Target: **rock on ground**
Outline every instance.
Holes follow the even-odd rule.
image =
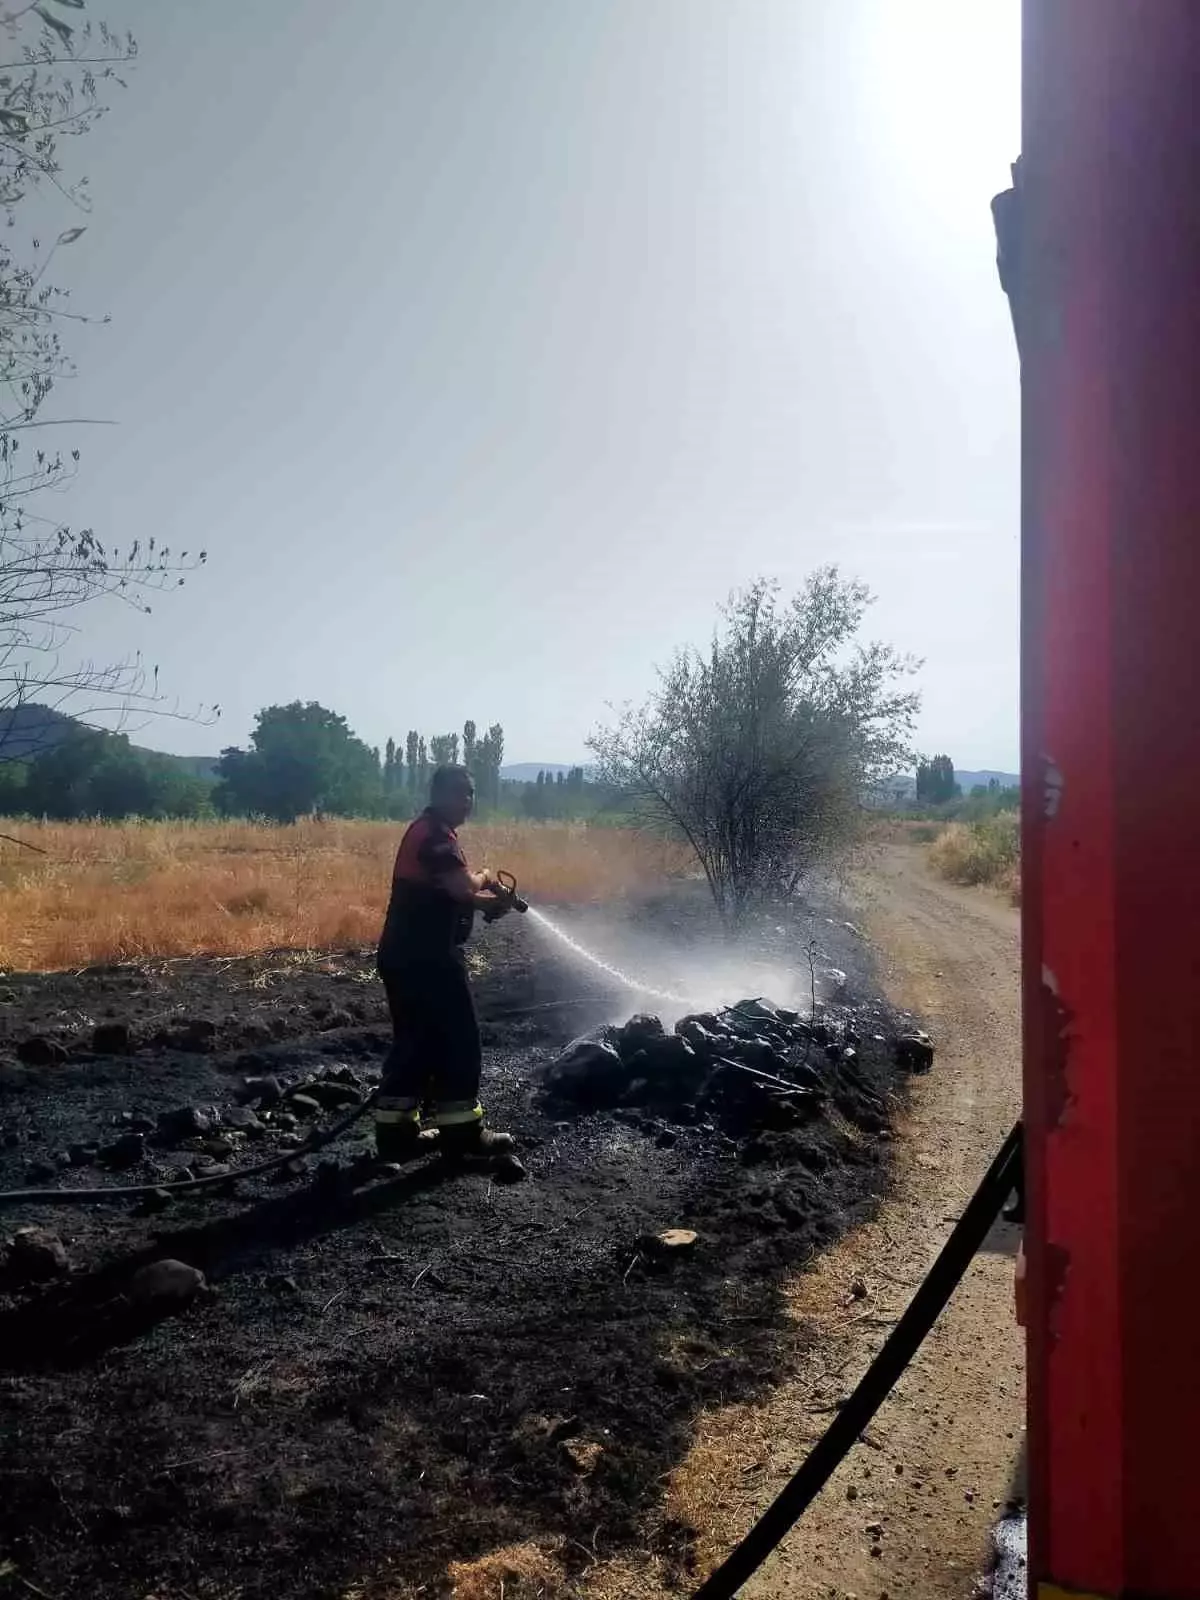
[[[128,1294],[131,1303],[140,1308],[153,1308],[161,1312],[170,1309],[182,1310],[209,1288],[204,1273],[191,1265],[172,1258],[165,1258],[143,1267],[136,1272],[130,1282]]]
[[[9,1245],[7,1264],[9,1272],[17,1281],[26,1283],[43,1282],[64,1274],[69,1270],[69,1258],[62,1240],[57,1234],[43,1227],[29,1226],[17,1230]]]
[[[198,1107],[186,1106],[162,1113],[158,1116],[156,1128],[158,1138],[165,1143],[172,1143],[206,1135],[212,1130],[212,1118]]]

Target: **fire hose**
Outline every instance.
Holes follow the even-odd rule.
[[[381,1091],[377,1089],[329,1128],[312,1132],[302,1144],[252,1165],[211,1176],[202,1176],[172,1181],[152,1181],[135,1185],[52,1189],[38,1187],[0,1192],[0,1208],[26,1203],[81,1204],[133,1199],[160,1191],[172,1196],[230,1184],[237,1180],[265,1174],[331,1144],[373,1106]],[[519,895],[515,877],[509,872],[499,871],[489,887],[500,903],[497,910],[483,913],[485,921],[490,922],[507,911],[528,912],[528,902]]]
[[[260,1175],[281,1168],[305,1155],[329,1145],[371,1108],[381,1091],[377,1089],[328,1129],[315,1131],[300,1145],[252,1165],[218,1174],[173,1181],[157,1181],[128,1186],[54,1189],[34,1188],[0,1192],[0,1207],[25,1203],[80,1204],[132,1199],[158,1191],[172,1195],[228,1185],[239,1179]]]
[[[1020,1188],[1022,1176],[1022,1133],[1019,1121],[1008,1135],[908,1307],[848,1399],[781,1492],[721,1565],[694,1591],[693,1600],[731,1600],[784,1539],[861,1436],[927,1336],[1001,1212],[1008,1195]]]

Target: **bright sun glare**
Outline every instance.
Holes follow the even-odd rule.
[[[867,54],[866,89],[895,180],[910,200],[939,214],[939,223],[959,211],[965,190],[974,203],[982,181],[1003,188],[1020,141],[1020,0],[887,0],[874,9]]]

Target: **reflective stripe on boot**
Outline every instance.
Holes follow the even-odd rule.
[[[418,1150],[421,1130],[420,1103],[414,1099],[398,1097],[381,1098],[377,1101],[374,1116],[374,1128],[376,1148],[379,1157],[386,1161],[408,1159]]]
[[[397,1126],[411,1125],[420,1128],[420,1101],[413,1097],[380,1097],[376,1102],[374,1118],[376,1126],[384,1125]]]
[[[482,1123],[484,1115],[482,1106],[478,1100],[442,1101],[433,1108],[431,1122],[440,1129],[458,1129],[474,1127]]]

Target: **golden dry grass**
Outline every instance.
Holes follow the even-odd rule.
[[[544,1546],[530,1539],[469,1560],[449,1562],[446,1575],[452,1600],[659,1600],[679,1593],[677,1583],[668,1580],[657,1557],[648,1556],[633,1559],[596,1557],[572,1578],[563,1562],[563,1540],[552,1539]],[[413,1600],[430,1592],[429,1587],[391,1580],[386,1575],[361,1579],[343,1590],[341,1600]],[[592,1555],[587,1546],[576,1541],[567,1541],[575,1545],[573,1556]]]
[[[1019,820],[1016,812],[1000,812],[994,816],[971,824],[952,822],[944,828],[930,847],[929,858],[934,870],[951,882],[968,885],[986,885],[1003,894],[1015,905],[1020,903],[1020,863]]]
[[[271,948],[319,949],[372,942],[378,935],[401,825],[350,821],[306,821],[278,828],[242,823],[2,824],[0,829],[40,848],[45,856],[0,839],[0,967],[10,970],[43,970],[154,956],[240,955]],[[472,865],[511,870],[526,894],[549,904],[604,900],[643,892],[688,869],[687,854],[670,842],[631,830],[571,824],[503,822],[464,828],[463,840]]]
[[[450,1562],[447,1574],[454,1600],[497,1600],[510,1594],[517,1600],[557,1600],[568,1592],[563,1568],[555,1558],[531,1542],[505,1547],[473,1561]]]

